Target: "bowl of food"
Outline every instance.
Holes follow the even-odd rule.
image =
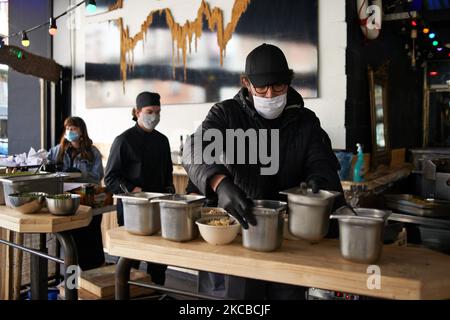
[[[17,193],[8,195],[10,205],[12,208],[24,214],[31,214],[35,213],[40,212],[45,204],[45,197],[48,195],[44,193],[33,192],[29,193]]]
[[[51,195],[46,197],[46,201],[47,207],[50,213],[54,215],[66,216],[70,215],[74,215],[77,211],[80,205],[81,199],[81,195],[67,193],[65,194]]]
[[[241,227],[239,223],[233,218],[227,215],[211,215],[213,216],[203,217],[196,221],[201,235],[206,242],[215,245],[226,245],[234,241]]]

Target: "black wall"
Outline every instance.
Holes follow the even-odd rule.
[[[347,85],[346,118],[346,142],[348,150],[355,151],[357,142],[363,143],[365,152],[371,152],[372,145],[371,136],[370,102],[367,69],[369,64],[376,68],[390,59],[389,75],[388,100],[389,109],[388,111],[391,148],[414,147],[421,145],[422,91],[422,70],[419,65],[417,70],[413,70],[405,46],[408,38],[401,35],[398,29],[398,22],[383,22],[382,31],[378,39],[374,40],[365,40],[357,18],[356,0],[346,0],[346,6],[348,47],[346,61]]]
[[[41,146],[41,142],[40,138],[41,132],[40,103],[41,97],[39,79],[35,77],[21,74],[9,69],[8,84],[9,95],[8,98],[8,124],[9,154],[15,154],[29,151],[30,147],[34,147],[37,151]],[[48,20],[51,15],[51,9],[50,0],[14,0],[9,2],[9,22],[10,34],[39,25]],[[26,48],[27,51],[47,57],[51,57],[51,42],[47,26],[33,32],[28,35],[31,41],[30,47]],[[16,37],[10,40],[10,44],[16,45],[20,45],[21,37]]]

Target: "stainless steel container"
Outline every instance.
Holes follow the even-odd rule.
[[[181,195],[173,195],[159,198],[151,201],[154,202],[158,202],[159,204],[161,216],[161,229],[162,237],[168,240],[180,242],[190,241],[198,237],[199,234],[198,227],[195,222],[201,218],[201,208],[205,197],[201,196]]]
[[[143,193],[124,194],[116,195],[113,197],[121,200],[123,204],[124,224],[125,229],[130,233],[133,234],[145,236],[149,236],[159,232],[161,228],[160,215],[160,209],[158,203],[153,203],[150,201],[160,197],[165,196],[165,194],[159,193]]]
[[[377,262],[381,256],[383,243],[384,228],[391,211],[386,211],[371,209],[359,208],[361,209],[354,209],[357,215],[350,215],[348,210],[339,210],[330,218],[335,218],[339,220],[340,240],[340,245],[341,255],[346,259],[354,262],[370,264]],[[346,212],[343,214],[340,212]]]
[[[257,251],[269,252],[274,251],[280,248],[282,244],[283,238],[284,216],[286,212],[287,203],[283,202],[275,201],[255,200],[252,210],[257,222],[257,226],[249,226],[248,230],[242,229],[243,245],[246,248]]]
[[[57,174],[39,174],[35,175],[21,176],[9,177],[0,179],[0,182],[2,182],[3,188],[3,193],[6,205],[11,206],[8,195],[12,194],[21,193],[37,192],[41,192],[49,194],[59,194],[63,193],[65,175]]]
[[[323,239],[328,232],[329,224],[329,219],[335,198],[341,194],[336,192],[320,190],[319,193],[315,194],[310,190],[305,190],[299,187],[282,192],[280,193],[288,196],[288,220],[289,232],[295,236],[308,241],[312,243],[316,243]]]

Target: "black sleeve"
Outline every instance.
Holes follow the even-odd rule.
[[[186,189],[186,194],[201,194],[200,190],[195,186],[191,179],[189,179],[188,182]]]
[[[224,164],[206,164],[202,157],[203,151],[208,144],[202,141],[203,134],[210,129],[216,129],[222,132],[224,137],[227,126],[227,122],[224,110],[224,106],[220,104],[216,104],[211,109],[202,124],[192,136],[187,139],[183,151],[183,165],[187,172],[189,177],[198,188],[202,194],[208,197],[212,196],[214,193],[209,184],[210,183],[210,179],[216,175],[231,175]]]
[[[167,139],[168,138],[165,138],[166,150],[166,157],[167,161],[165,165],[165,191],[168,193],[175,193],[175,189],[173,181],[173,164],[171,158],[171,154],[170,145]]]
[[[324,182],[321,188],[333,191],[342,192],[342,188],[338,174],[339,167],[339,163],[332,149],[331,140],[325,131],[321,128],[319,119],[315,115],[311,127],[309,139],[307,146],[305,162],[306,181],[315,177]]]
[[[132,183],[128,181],[123,173],[125,172],[126,154],[126,143],[121,137],[117,137],[114,141],[111,148],[106,168],[105,179],[105,183],[108,190],[109,191],[115,194],[119,194],[124,193],[119,184],[123,184],[130,193],[135,187]]]

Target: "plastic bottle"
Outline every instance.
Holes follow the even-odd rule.
[[[358,143],[357,146],[357,160],[354,168],[353,181],[356,182],[363,182],[364,180],[363,176],[364,174],[364,157],[362,145]]]

